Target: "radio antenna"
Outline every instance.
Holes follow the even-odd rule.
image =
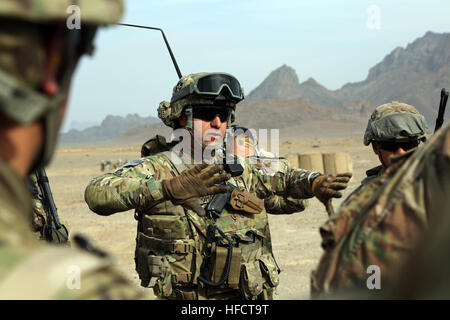
[[[165,43],[169,52],[171,58],[175,68],[179,79],[183,76],[182,75],[175,58],[163,30],[160,28],[153,27],[140,25],[131,24],[119,23],[115,24],[118,25],[130,27],[139,28],[145,29],[156,30],[161,32]]]

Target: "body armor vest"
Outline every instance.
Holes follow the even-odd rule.
[[[135,258],[136,266],[143,287],[152,287],[157,296],[173,299],[199,299],[199,294],[207,298],[212,294],[244,299],[271,298],[274,289],[279,283],[279,269],[273,256],[267,214],[265,210],[257,214],[233,210],[230,206],[226,206],[220,217],[215,220],[199,216],[194,212],[174,205],[169,201],[165,201],[145,212],[135,212],[138,223]],[[241,177],[231,178],[228,182],[241,188],[250,182],[244,181],[245,172]],[[222,232],[213,232],[214,240],[207,247],[208,229],[212,224]],[[219,286],[210,286],[198,280],[200,275],[213,283],[217,283],[225,277],[225,281]],[[184,164],[176,165],[172,162],[174,177],[188,167]],[[171,151],[165,151],[157,155],[171,159]],[[212,195],[200,199],[205,206],[211,201]],[[229,245],[233,245],[231,257],[229,257]]]

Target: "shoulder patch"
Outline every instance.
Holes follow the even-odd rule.
[[[144,160],[142,159],[136,159],[138,160],[134,160],[127,163],[122,166],[124,168],[133,167],[140,164],[144,162]]]

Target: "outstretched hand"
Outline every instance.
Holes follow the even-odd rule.
[[[224,193],[229,191],[229,187],[224,185],[216,185],[222,182],[229,180],[231,175],[227,173],[224,173],[223,166],[219,165],[209,165],[205,163],[195,165],[195,166],[182,172],[180,175],[170,179],[166,179],[162,181],[162,187],[163,195],[166,200],[171,200],[174,205],[181,205],[186,208],[194,211],[201,216],[205,216],[205,210],[200,204],[199,198],[203,196],[216,194],[219,193]]]
[[[317,177],[313,182],[312,189],[314,196],[327,206],[330,204],[332,198],[341,198],[343,194],[339,191],[346,188],[352,176],[352,173],[348,172],[347,173],[337,174],[336,176],[332,175],[322,176]]]

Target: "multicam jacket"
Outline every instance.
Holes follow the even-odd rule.
[[[346,199],[342,202],[339,208],[340,208],[344,207],[347,203],[352,198],[355,193],[364,193],[364,188],[366,188],[367,184],[378,177],[383,173],[383,168],[381,165],[370,169],[366,171],[366,177],[362,180],[360,185],[348,195]]]
[[[25,184],[8,164],[0,159],[0,299],[37,299],[41,300],[54,299],[135,299],[143,297],[142,293],[113,268],[109,259],[104,259],[82,250],[50,245],[36,239],[31,230],[32,208],[31,198]],[[80,275],[79,280],[75,274],[74,266],[79,267]]]
[[[307,203],[306,199],[297,199],[290,197],[276,195],[272,195],[264,199],[264,205],[267,213],[272,214],[290,214],[298,212],[305,210]],[[270,157],[254,157],[256,161],[255,167],[258,168],[260,173],[264,175],[273,175],[277,172],[287,173],[292,169],[291,165],[288,160],[284,158]],[[246,161],[250,162],[251,158]]]
[[[279,281],[278,275],[280,271],[273,256],[267,214],[265,210],[258,214],[253,214],[226,207],[214,224],[233,242],[233,256],[227,281],[217,289],[202,285],[198,279],[203,259],[204,247],[208,225],[214,222],[206,217],[201,217],[192,211],[164,200],[161,191],[162,179],[170,179],[193,165],[187,164],[176,165],[171,161],[174,155],[169,151],[146,157],[130,162],[114,172],[94,178],[86,188],[85,199],[92,211],[102,215],[107,215],[136,208],[138,224],[137,244],[135,255],[136,268],[143,287],[152,287],[157,296],[173,299],[196,299],[217,297],[218,294],[225,294],[222,298],[239,298],[252,299],[262,295],[269,298]],[[317,172],[295,169],[277,173],[272,176],[260,174],[257,168],[243,162],[244,172],[240,177],[231,178],[228,182],[263,199],[274,194],[299,198],[312,198],[311,181]],[[201,275],[216,283],[221,277],[224,269],[227,252],[225,239],[217,232],[217,238],[206,273]],[[203,205],[209,203],[213,196],[201,198]]]
[[[297,199],[290,197],[276,195],[272,195],[264,199],[264,205],[267,213],[272,214],[290,214],[302,211],[306,208],[307,202],[305,199]],[[262,175],[273,175],[279,171],[286,174],[292,168],[288,160],[284,158],[279,158],[272,154],[269,156],[252,156],[246,159],[245,161],[250,164],[254,164]],[[165,137],[157,135],[150,139],[143,144],[141,148],[141,157],[151,156],[161,152],[170,150],[174,143],[167,143]]]
[[[316,269],[312,272],[311,283],[311,293],[313,297],[321,297],[336,292],[342,292],[355,289],[359,292],[367,291],[368,267],[373,265],[379,267],[381,279],[381,289],[386,288],[393,282],[398,268],[412,252],[420,238],[427,232],[428,226],[435,218],[436,213],[447,214],[444,203],[448,198],[450,155],[449,124],[429,141],[418,149],[393,159],[390,167],[379,177],[368,182],[365,187],[354,193],[342,208],[320,228],[324,252]],[[412,266],[407,266],[403,268],[404,273]]]
[[[398,267],[398,275],[389,293],[383,298],[392,299],[450,299],[450,279],[449,275],[450,263],[449,255],[450,249],[450,144],[450,124],[445,127],[439,130],[428,149],[417,161],[421,161],[422,165],[421,174],[426,182],[425,208],[429,223],[429,228],[423,239],[419,239],[419,244],[405,262]]]

